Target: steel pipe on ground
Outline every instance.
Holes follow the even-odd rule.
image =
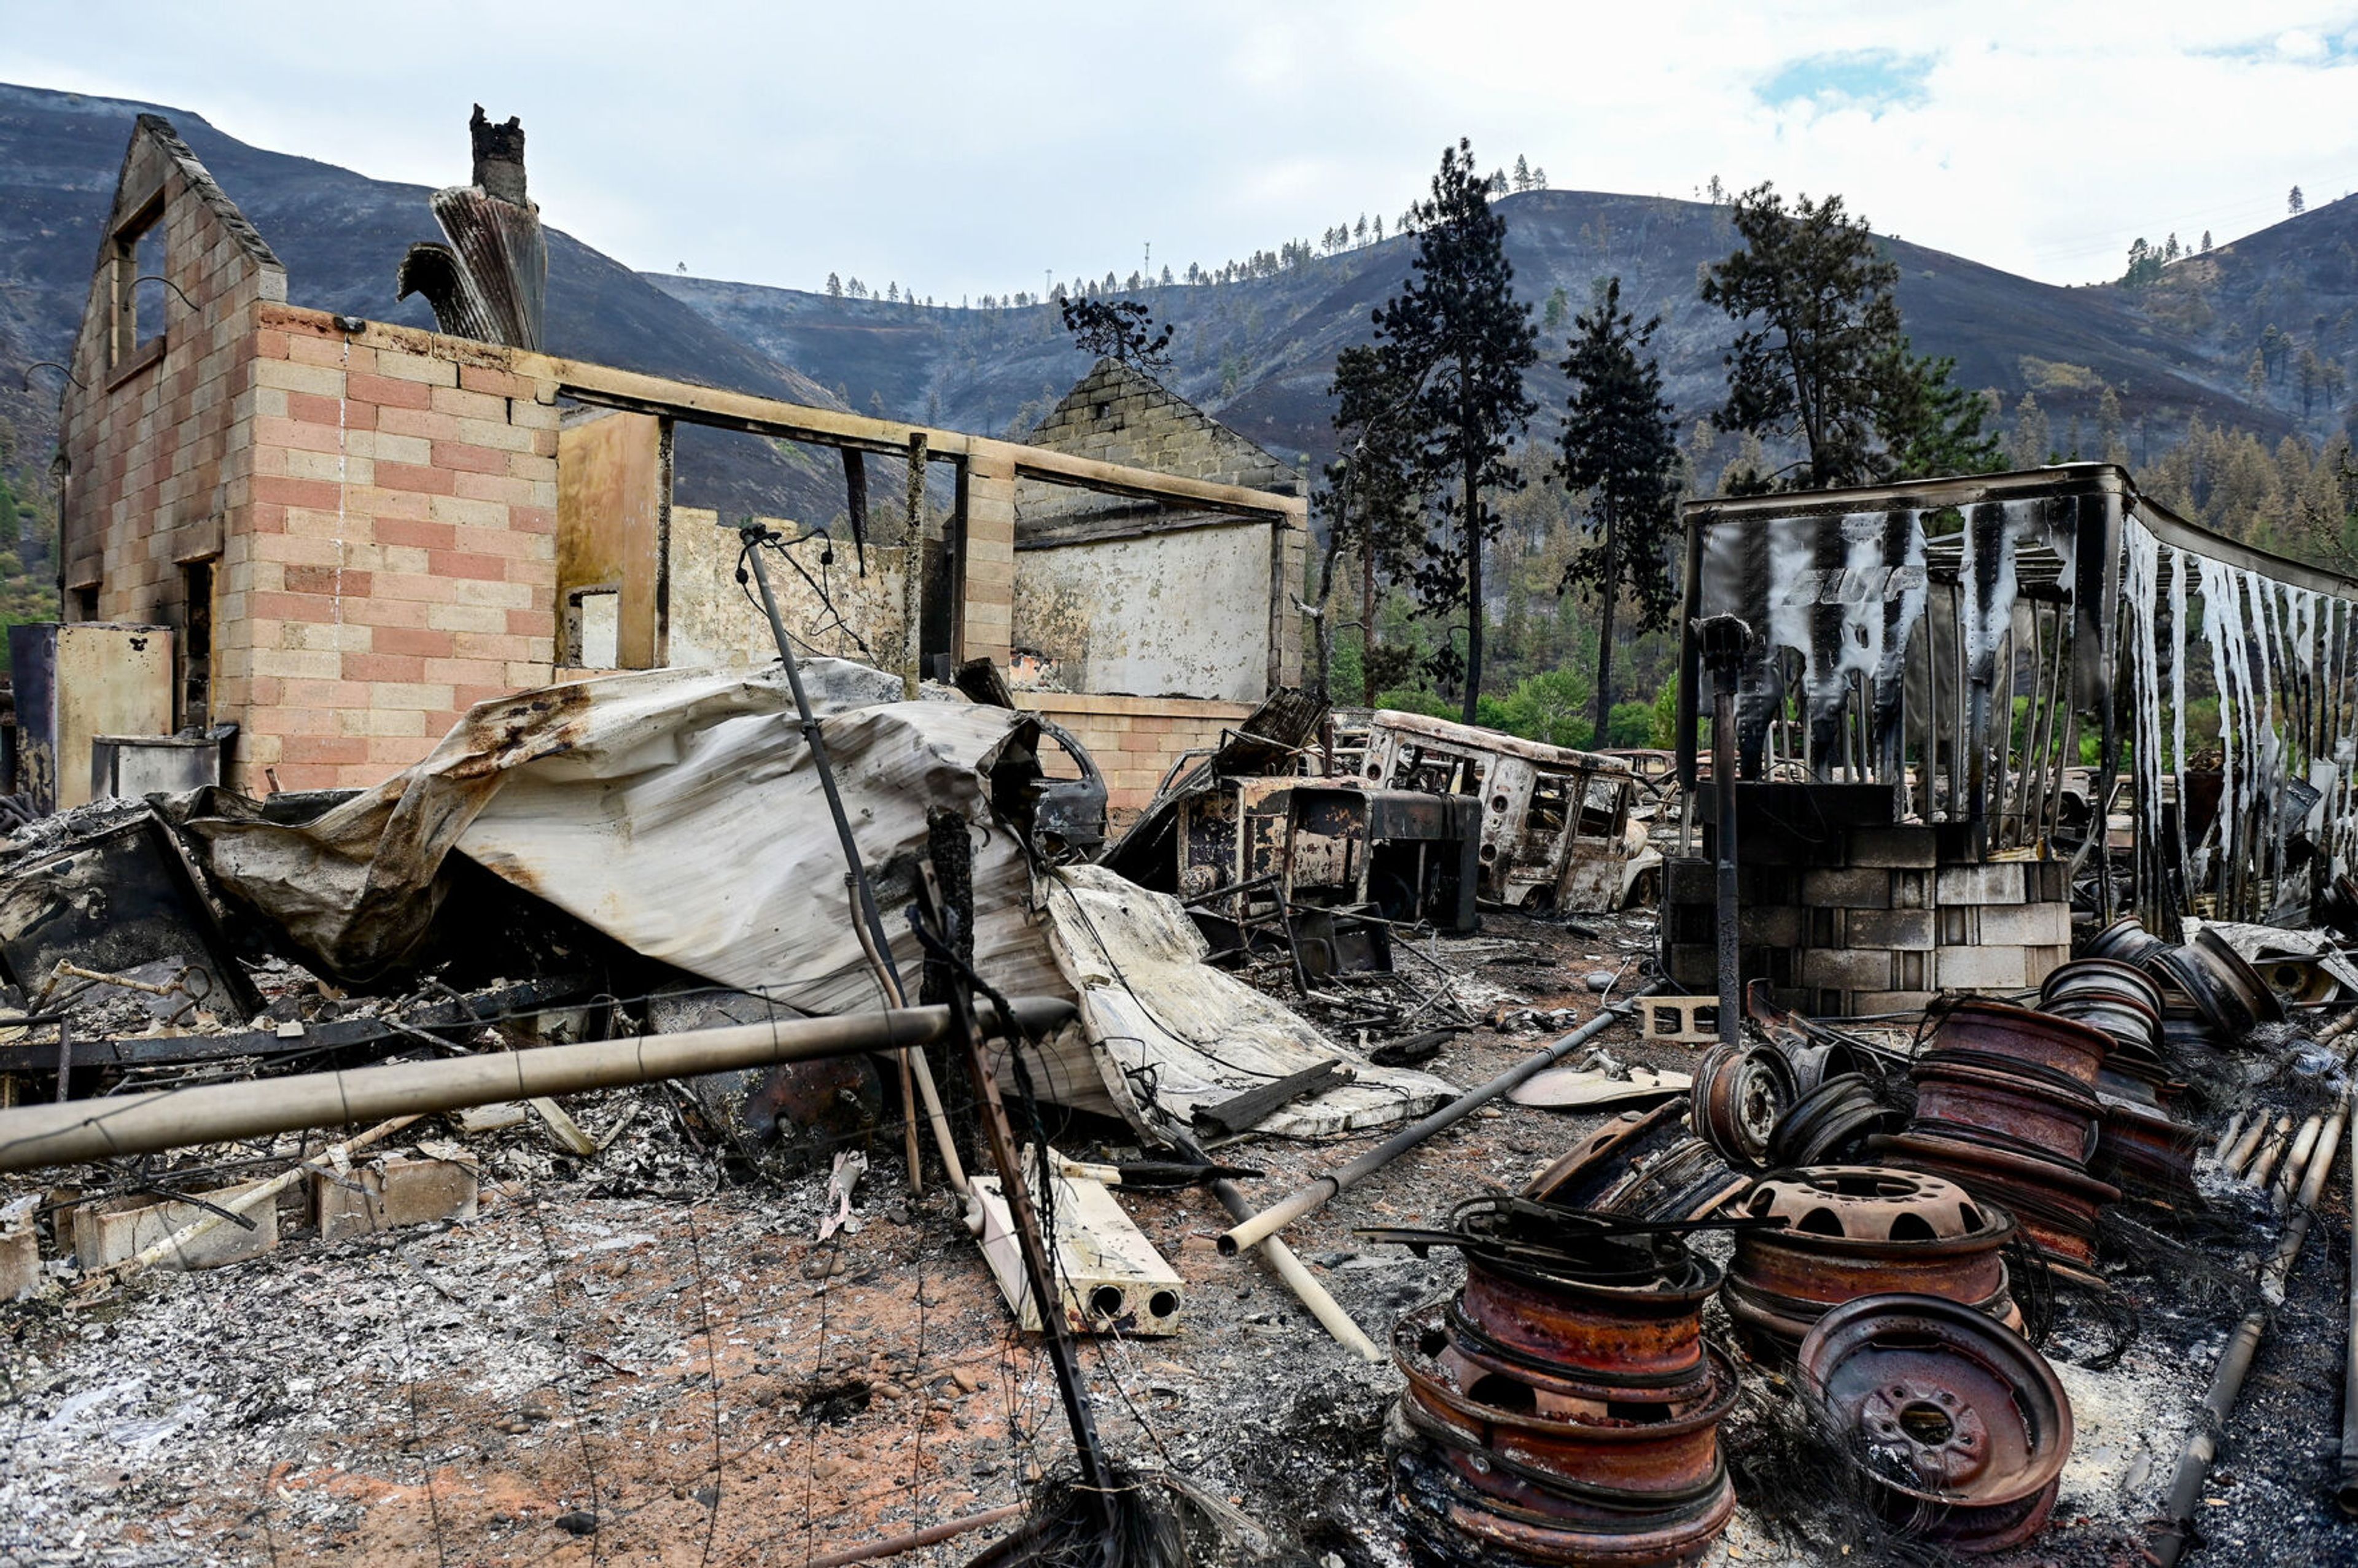
[[[2341,1151],[2337,1127],[2333,1136],[2318,1138],[2295,1201],[2295,1210],[2259,1275],[2260,1292],[2266,1304],[2253,1309],[2232,1334],[2217,1363],[2194,1430],[2181,1454],[2161,1518],[2156,1522],[2148,1556],[2160,1568],[2175,1568],[2191,1543],[2193,1515],[2211,1466],[2275,1305],[2281,1304],[2287,1280],[2312,1224],[2316,1200]]]
[[[1643,988],[1546,1048],[1397,1133],[1353,1161],[1225,1232],[1216,1240],[1219,1253],[1231,1257],[1267,1239],[1287,1225],[1315,1211],[1389,1162],[1563,1059],[1635,1011],[1639,999],[1661,989],[1664,982],[1657,981]]]
[[[907,1049],[947,1039],[955,1029],[948,1008],[935,1006],[822,1018],[787,1019],[724,1028],[277,1077],[0,1111],[0,1171],[18,1171],[324,1127],[354,1125],[496,1103],[819,1058]],[[1076,1015],[1072,1002],[1025,997],[1011,1002],[1020,1023],[1031,1030],[1057,1027]]]

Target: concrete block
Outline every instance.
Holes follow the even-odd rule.
[[[1938,904],[2017,904],[2025,902],[2031,867],[2024,862],[1995,862],[1985,865],[1942,866],[1935,872],[1934,903]]]
[[[1664,868],[1664,898],[1667,903],[1681,904],[1714,903],[1716,895],[1716,868],[1709,861],[1693,858],[1672,858],[1666,860]]]
[[[1984,905],[1978,910],[1979,921],[1978,940],[1983,945],[2043,946],[2067,945],[2071,939],[2069,906],[2059,902],[2005,905]]]
[[[2023,947],[2017,946],[1942,946],[1935,950],[1933,979],[1941,989],[2015,990],[2026,986],[2027,969]]]
[[[1928,869],[1937,865],[1937,843],[1934,829],[1929,827],[1865,827],[1853,828],[1848,838],[1848,862],[1855,867]]]
[[[1889,871],[1891,892],[1890,907],[1897,909],[1923,909],[1931,907],[1931,879],[1935,873],[1922,869],[1902,869]]]
[[[41,1284],[40,1262],[36,1234],[29,1225],[0,1230],[0,1301],[14,1301],[38,1294]]]
[[[381,1230],[454,1219],[472,1219],[478,1212],[479,1183],[477,1167],[472,1161],[393,1155],[371,1161],[343,1176],[321,1171],[311,1177],[315,1211],[322,1241],[336,1241]]]
[[[209,1212],[190,1203],[128,1196],[75,1208],[70,1230],[78,1260],[84,1271],[93,1271],[124,1260],[161,1241]],[[160,1267],[184,1269],[213,1268],[255,1257],[277,1247],[278,1228],[276,1202],[263,1202],[240,1217],[254,1223],[251,1229],[234,1220],[222,1222],[189,1244],[179,1256],[164,1259]],[[223,1205],[254,1184],[248,1184],[196,1194],[212,1205]]]
[[[1738,937],[1741,944],[1776,946],[1792,946],[1801,945],[1802,910],[1790,904],[1761,906],[1739,909],[1737,921]],[[1715,939],[1715,927],[1707,927],[1704,935],[1706,939]]]
[[[1884,950],[1857,948],[1811,949],[1799,955],[1794,972],[1800,984],[1807,988],[1844,991],[1892,989],[1892,954]]]
[[[1892,875],[1883,869],[1846,867],[1843,868],[1814,868],[1802,871],[1800,902],[1810,905],[1879,909],[1891,907]]]
[[[1716,953],[1712,946],[1696,944],[1681,944],[1670,946],[1665,953],[1665,969],[1673,983],[1686,989],[1699,993],[1710,990],[1716,987]]]
[[[1844,912],[1843,943],[1847,946],[1891,949],[1928,950],[1935,946],[1932,910],[1882,910],[1853,909]]]
[[[2068,941],[2060,945],[2025,946],[2026,985],[2041,985],[2051,973],[2071,959],[2071,947]]]
[[[1936,993],[1926,990],[1853,991],[1847,998],[1847,1016],[1922,1013],[1935,999]]]

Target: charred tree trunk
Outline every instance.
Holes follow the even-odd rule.
[[[1591,745],[1601,747],[1608,744],[1608,722],[1613,702],[1612,672],[1616,612],[1617,606],[1617,528],[1608,514],[1604,529],[1605,557],[1595,690],[1595,714]]]
[[[1464,468],[1463,515],[1467,564],[1467,643],[1466,683],[1462,706],[1462,720],[1468,725],[1476,724],[1482,670],[1485,616],[1482,593],[1482,533],[1478,499],[1478,459],[1469,455]]]

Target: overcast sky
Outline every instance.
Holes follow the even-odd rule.
[[[2283,3],[1684,4],[1327,4],[844,5],[409,0],[403,5],[24,4],[0,10],[0,79],[183,107],[245,141],[427,186],[465,178],[469,105],[524,117],[533,192],[548,222],[635,266],[814,288],[833,270],[948,300],[1141,265],[1216,264],[1378,211],[1389,220],[1422,191],[1444,141],[1469,135],[1486,165],[1529,156],[1556,187],[1688,196],[1709,179],[1842,194],[1879,230],[2057,283],[2115,276],[2133,237],[2226,240],[2280,219],[2292,184],[2320,203],[2358,187],[2358,7]]]

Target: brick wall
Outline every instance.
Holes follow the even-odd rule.
[[[151,622],[186,628],[183,566],[221,554],[228,514],[243,500],[252,423],[241,402],[250,394],[250,342],[255,309],[286,297],[285,269],[167,124],[141,115],[129,146],[72,359],[72,376],[60,409],[59,448],[66,463],[59,546],[65,618]],[[174,287],[133,284],[137,258],[114,255],[114,237],[151,212],[163,237],[162,275]],[[143,295],[134,346],[116,341],[118,293]]]
[[[1015,693],[1018,707],[1048,717],[1068,730],[1087,748],[1106,780],[1116,827],[1124,826],[1152,799],[1156,786],[1173,762],[1186,751],[1217,745],[1223,728],[1234,728],[1254,709],[1248,704],[1178,698],[1148,698],[1025,691]]]
[[[271,767],[285,789],[371,784],[423,757],[470,706],[551,678],[556,657],[555,554],[557,415],[553,384],[516,373],[506,350],[371,322],[349,331],[326,314],[273,306],[258,310],[252,347],[251,500],[230,516],[217,616],[218,689],[225,714],[244,719],[240,769],[249,788]]]

